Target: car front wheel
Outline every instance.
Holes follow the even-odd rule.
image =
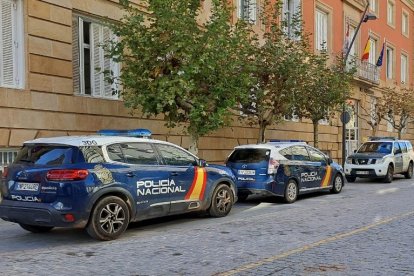
[[[29,225],[21,223],[18,224],[24,229],[30,232],[35,233],[43,233],[51,231],[54,227],[50,226],[43,226]]]
[[[209,215],[213,217],[223,217],[227,215],[230,211],[234,203],[234,199],[233,194],[230,188],[230,187],[225,184],[219,184],[214,191],[213,194],[211,201],[210,207],[208,211]]]
[[[296,201],[298,194],[298,187],[295,181],[293,180],[289,180],[288,184],[286,186],[284,195],[284,199],[286,203],[292,203]]]
[[[347,182],[352,183],[354,183],[356,179],[356,177],[348,176],[346,178]]]
[[[387,183],[391,183],[393,180],[394,169],[392,165],[390,164],[388,167],[387,173],[385,177],[384,178],[384,182]]]
[[[411,161],[410,163],[407,171],[404,175],[406,179],[411,179],[413,176],[413,164]]]
[[[114,196],[108,196],[98,201],[92,212],[90,220],[86,228],[87,233],[92,237],[98,240],[113,240],[119,237],[127,228],[130,218],[130,214],[129,209],[127,205],[121,198]]]
[[[331,190],[331,192],[336,194],[341,192],[342,191],[343,183],[343,177],[342,179],[341,175],[337,174],[334,179],[333,186]]]

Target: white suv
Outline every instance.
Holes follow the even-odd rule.
[[[383,178],[384,182],[388,183],[392,182],[394,174],[404,174],[406,178],[410,179],[413,175],[413,167],[414,157],[413,146],[409,141],[392,138],[373,137],[371,140],[363,144],[355,153],[348,156],[344,166],[346,178],[348,182],[355,182],[356,177],[367,178]]]

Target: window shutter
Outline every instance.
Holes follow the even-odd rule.
[[[9,0],[1,0],[1,35],[0,48],[1,54],[0,71],[0,84],[6,86],[14,86],[18,80],[15,79],[16,73],[15,62],[17,42],[15,40],[15,35],[14,31],[15,27],[14,20],[16,4]]]
[[[92,32],[91,45],[92,54],[91,55],[91,75],[92,95],[98,97],[102,96],[103,86],[103,74],[101,74],[103,67],[103,52],[100,46],[102,41],[102,28],[99,24],[91,23]]]
[[[72,24],[72,53],[73,75],[73,85],[74,93],[80,94],[78,93],[82,92],[80,90],[80,71],[81,73],[80,66],[80,50],[79,43],[81,39],[79,39],[79,34],[80,18],[78,17],[73,17]]]
[[[112,65],[112,60],[108,57],[105,56],[105,52],[104,51],[103,62],[104,66],[103,69],[104,69],[102,73],[109,74],[111,73],[112,68],[111,63]],[[104,97],[109,98],[113,98],[112,89],[112,85],[107,81],[105,81],[105,75],[103,75],[104,81],[103,88],[104,86]],[[111,30],[107,27],[103,27],[103,43],[106,45],[111,39]]]

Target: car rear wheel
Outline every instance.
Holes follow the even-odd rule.
[[[230,211],[234,203],[234,199],[233,194],[230,188],[230,187],[225,184],[219,184],[214,191],[213,194],[210,207],[208,211],[209,215],[213,217],[223,217],[227,215]]]
[[[394,169],[392,165],[390,164],[388,167],[387,173],[383,180],[386,183],[391,183],[393,180]]]
[[[356,177],[348,176],[346,178],[347,182],[352,183],[354,183],[356,179]]]
[[[404,175],[406,179],[411,179],[413,176],[413,164],[411,161],[410,163],[407,171]]]
[[[286,186],[284,195],[284,199],[286,203],[292,203],[296,201],[298,194],[298,188],[297,183],[293,180],[289,180],[289,181]]]
[[[343,179],[341,175],[339,174],[337,174],[334,179],[333,186],[331,190],[331,192],[336,194],[341,192],[342,191],[343,183]]]
[[[92,237],[98,240],[113,240],[119,237],[126,229],[128,225],[130,218],[130,214],[129,209],[127,205],[121,198],[114,196],[109,196],[100,200],[96,205],[93,210],[91,215],[90,220],[86,228],[87,233]]]
[[[31,225],[20,223],[18,224],[24,229],[30,232],[35,233],[43,233],[51,231],[54,227],[50,226],[41,226]]]

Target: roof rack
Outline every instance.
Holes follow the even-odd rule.
[[[150,130],[146,129],[139,129],[123,130],[107,129],[104,129],[97,131],[98,134],[104,136],[122,136],[131,137],[146,138],[150,138],[152,134]]]
[[[389,137],[383,136],[385,137],[377,136],[372,136],[368,137],[369,139],[369,141],[387,140],[390,140],[395,141],[399,139],[396,137]]]
[[[291,143],[304,144],[308,144],[303,140],[288,140],[274,139],[270,139],[268,143],[272,143],[285,144]]]

